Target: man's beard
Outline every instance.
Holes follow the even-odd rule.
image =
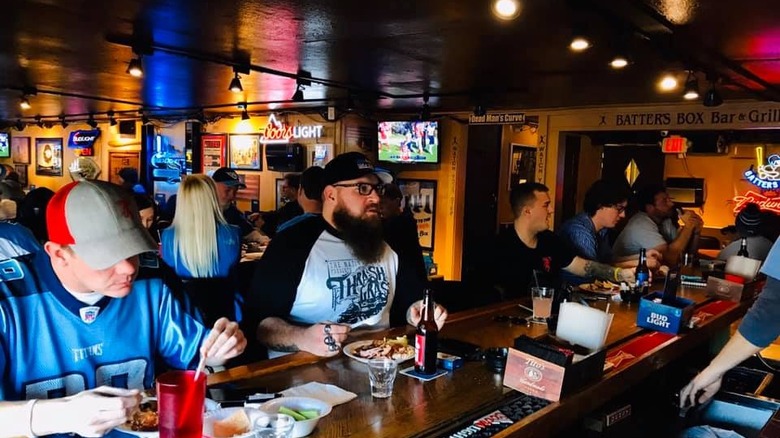
[[[333,221],[342,238],[354,256],[358,258],[362,263],[368,264],[378,262],[381,258],[384,252],[384,244],[382,223],[378,214],[371,218],[361,218],[352,216],[346,209],[340,207],[336,207],[333,213]]]

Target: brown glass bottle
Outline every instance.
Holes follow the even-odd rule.
[[[438,328],[434,317],[435,306],[432,289],[425,289],[423,302],[424,306],[423,314],[418,324],[415,339],[415,371],[421,374],[430,375],[435,374],[437,370]]]
[[[740,248],[737,254],[739,256],[749,257],[749,254],[747,246],[747,238],[743,237],[742,236],[740,244]]]

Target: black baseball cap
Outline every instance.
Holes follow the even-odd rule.
[[[388,172],[382,169],[375,168],[374,166],[366,156],[358,152],[348,152],[343,154],[338,155],[325,166],[325,171],[323,175],[323,186],[331,185],[338,182],[351,180],[372,174],[376,175],[382,183],[387,184],[393,181],[392,175]]]
[[[226,167],[222,167],[213,172],[212,178],[215,182],[224,184],[231,187],[237,187],[241,189],[247,188],[246,184],[241,181],[239,175],[232,169]]]

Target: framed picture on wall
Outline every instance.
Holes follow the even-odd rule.
[[[262,147],[259,134],[235,134],[229,136],[229,167],[234,169],[251,170],[262,170]]]
[[[397,183],[403,196],[402,204],[402,208],[410,210],[414,217],[417,223],[419,241],[422,249],[433,250],[434,244],[435,219],[436,207],[437,182],[433,180],[403,179],[398,179]]]
[[[62,145],[63,143],[62,138],[36,138],[36,175],[45,176],[62,176],[62,166],[63,154]]]
[[[28,173],[27,175],[28,167],[26,164],[15,164],[14,167],[15,172],[19,175],[19,182],[22,188],[27,187],[28,183]]]
[[[286,204],[285,200],[282,196],[282,187],[284,184],[284,178],[276,178],[275,183],[275,206],[276,210],[277,210]]]
[[[30,164],[30,153],[31,143],[29,137],[11,137],[12,154],[12,158],[14,163],[23,164]]]
[[[535,181],[536,161],[536,156],[537,148],[526,145],[512,143],[510,146],[508,190],[511,190],[513,186],[524,183]]]
[[[227,136],[223,134],[204,134],[201,139],[202,147],[202,160],[201,158],[202,167],[201,172],[210,176],[217,169],[225,166],[227,145]]]
[[[121,183],[118,173],[121,169],[127,167],[133,168],[140,174],[140,152],[109,152],[109,181],[118,185]]]

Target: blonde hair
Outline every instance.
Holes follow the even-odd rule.
[[[194,278],[210,278],[217,272],[218,258],[218,225],[227,223],[219,206],[217,197],[215,184],[210,177],[200,174],[185,177],[178,190],[176,212],[172,222],[173,232],[173,259],[175,264],[181,263],[191,273]]]

